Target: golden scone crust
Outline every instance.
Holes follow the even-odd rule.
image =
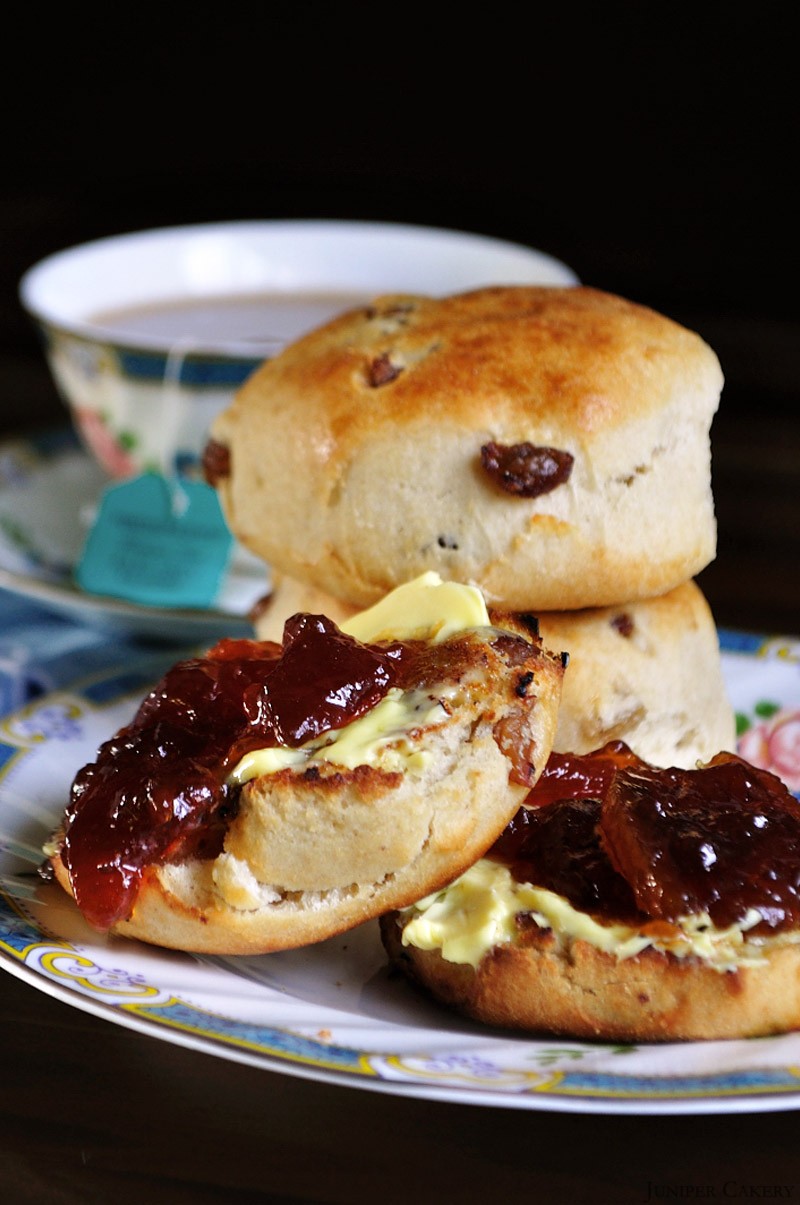
[[[255,777],[243,787],[219,856],[147,867],[131,915],[113,928],[116,933],[167,947],[208,953],[260,953],[307,944],[343,931],[390,908],[402,907],[452,880],[485,852],[505,826],[547,762],[555,730],[563,669],[561,660],[548,654],[509,616],[498,628],[478,629],[431,647],[417,691],[442,702],[441,715],[421,721],[404,736],[404,745],[423,759],[411,769],[398,769],[396,762],[347,768],[332,762]],[[70,881],[58,853],[51,859],[59,882],[69,891]]]
[[[600,606],[661,594],[698,573],[714,556],[716,535],[710,480],[709,430],[723,383],[718,359],[700,337],[650,309],[590,288],[508,286],[482,289],[444,298],[382,297],[306,335],[256,371],[213,427],[212,439],[229,451],[229,472],[216,482],[229,524],[241,542],[277,570],[361,607],[426,570],[478,585],[492,604],[511,610],[558,610]],[[481,449],[491,444],[555,449],[574,458],[568,479],[537,497],[508,492],[483,465]]]
[[[639,757],[655,766],[693,768],[721,751],[736,751],[736,723],[723,676],[717,631],[709,605],[697,583],[690,581],[659,597],[612,607],[539,615],[539,628],[545,647],[569,652],[554,749],[559,752],[588,753],[615,739],[625,742]]]
[[[722,750],[735,751],[735,717],[724,682],[717,631],[711,610],[699,586],[691,580],[658,597],[610,607],[564,612],[541,612],[536,615],[544,647],[570,656],[563,684],[554,748],[557,752],[588,753],[613,740],[622,740],[642,759],[654,765],[691,768]],[[356,609],[310,586],[286,577],[277,580],[272,598],[257,622],[259,638],[281,640],[285,619],[298,611],[320,611],[342,623]]]
[[[578,939],[565,951],[551,932],[531,925],[517,945],[496,945],[476,967],[446,961],[438,951],[403,946],[398,915],[381,917],[381,936],[392,963],[440,1002],[486,1024],[525,1031],[611,1041],[672,1041],[723,1039],[762,1036],[800,1028],[800,945],[775,945],[761,966],[748,965],[727,971],[716,970],[697,957],[681,958],[650,948],[623,960]]]

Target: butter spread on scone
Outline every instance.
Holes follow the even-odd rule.
[[[267,773],[328,761],[352,769],[361,764],[412,771],[425,765],[427,755],[412,738],[415,731],[447,720],[447,696],[454,697],[455,687],[449,686],[434,700],[427,691],[405,691],[393,687],[368,713],[338,729],[330,730],[321,737],[298,748],[277,745],[248,752],[230,773],[230,781],[240,784]],[[492,626],[485,601],[478,588],[442,580],[437,573],[429,572],[400,587],[372,607],[339,624],[340,630],[362,642],[424,640],[437,644],[462,631]]]
[[[736,718],[725,685],[718,637],[713,614],[697,582],[687,581],[664,595],[619,606],[572,611],[535,612],[544,647],[569,651],[569,668],[564,680],[554,750],[585,755],[612,740],[622,740],[651,765],[691,768],[710,759],[718,752],[736,750]],[[335,598],[294,579],[277,576],[272,595],[255,622],[260,639],[279,639],[286,618],[297,611],[321,611],[343,626],[355,610]]]
[[[177,664],[143,701],[133,721],[100,749],[97,760],[79,772],[51,862],[90,923],[160,944],[221,952],[260,952],[314,941],[414,899],[456,876],[490,846],[540,772],[552,746],[563,667],[521,620],[489,614],[479,591],[425,575],[341,629],[321,615],[297,614],[287,622],[283,646],[253,641],[222,641],[205,656]]]
[[[579,939],[622,960],[633,957],[649,946],[680,958],[695,956],[721,972],[762,962],[768,947],[764,941],[745,940],[749,931],[762,920],[759,910],[750,908],[739,920],[724,928],[717,928],[707,913],[681,917],[667,926],[604,922],[573,906],[563,895],[514,879],[508,867],[491,858],[484,857],[444,891],[432,894],[409,909],[403,929],[403,944],[427,950],[439,949],[445,960],[477,967],[485,954],[501,942],[513,942],[519,937],[518,917],[523,914],[541,928],[551,930],[567,945]],[[800,943],[800,931],[794,930],[771,940]]]

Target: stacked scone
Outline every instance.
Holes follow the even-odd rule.
[[[737,758],[714,621],[694,578],[716,554],[708,436],[723,382],[718,360],[701,338],[642,306],[587,288],[496,287],[440,299],[393,296],[339,317],[290,346],[256,373],[216,424],[205,461],[235,535],[271,567],[277,586],[259,622],[260,641],[223,641],[204,657],[176,666],[143,702],[135,718],[77,775],[63,824],[48,850],[52,868],[92,924],[159,945],[227,953],[266,952],[311,943],[376,917],[391,961],[438,999],[490,1024],[621,1040],[729,1037],[800,1027],[800,806],[777,779]]]
[[[231,527],[241,542],[271,565],[277,587],[259,622],[259,634],[279,639],[285,618],[298,610],[319,610],[340,619],[426,571],[480,587],[491,606],[536,615],[546,647],[570,653],[555,748],[583,754],[618,738],[654,764],[688,767],[734,745],[734,722],[722,680],[716,630],[708,605],[693,579],[715,555],[716,534],[710,475],[710,428],[723,385],[719,360],[699,336],[645,307],[589,288],[496,287],[438,299],[390,295],[340,317],[301,339],[256,372],[215,426],[209,461]]]
[[[443,1001],[489,1023],[576,1035],[652,1040],[764,1033],[800,1021],[795,862],[773,874],[775,852],[799,825],[794,803],[778,780],[759,778],[733,756],[735,723],[723,682],[715,624],[695,577],[715,556],[716,534],[711,485],[710,430],[724,381],[717,358],[700,337],[649,309],[589,288],[496,287],[445,298],[385,297],[308,335],[256,373],[213,431],[216,480],[233,531],[273,567],[278,587],[261,620],[261,634],[275,637],[295,610],[319,610],[340,619],[427,570],[478,586],[493,606],[535,615],[546,647],[568,653],[554,754],[542,778],[497,843],[449,887],[381,918],[383,941],[393,963]]]

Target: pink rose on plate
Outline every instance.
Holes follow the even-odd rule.
[[[780,777],[791,791],[800,791],[800,711],[779,710],[767,720],[754,725],[741,736],[738,746],[739,755],[756,767],[770,771]]]

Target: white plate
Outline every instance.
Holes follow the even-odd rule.
[[[70,428],[33,439],[20,439],[0,444],[0,587],[78,620],[88,621],[130,635],[193,643],[223,635],[253,634],[247,615],[253,605],[269,591],[269,577],[266,567],[237,545],[213,609],[184,609],[150,608],[120,599],[91,595],[80,589],[73,578],[96,503],[110,479],[80,446]]]
[[[274,1071],[403,1095],[518,1108],[610,1113],[688,1113],[750,1111],[800,1107],[800,1033],[767,1039],[637,1047],[511,1036],[464,1021],[426,1001],[403,981],[387,976],[375,924],[305,950],[252,958],[197,958],[98,935],[87,927],[60,888],[41,884],[35,872],[42,843],[61,814],[74,771],[94,756],[97,745],[130,717],[140,697],[166,665],[153,659],[127,671],[111,670],[73,689],[50,694],[6,718],[0,726],[0,966],[66,1003],[161,1039]],[[800,729],[800,641],[723,634],[725,676],[751,750],[768,747],[772,729],[787,738]],[[785,758],[784,776],[795,791],[800,787],[798,743],[772,735],[773,748]]]

